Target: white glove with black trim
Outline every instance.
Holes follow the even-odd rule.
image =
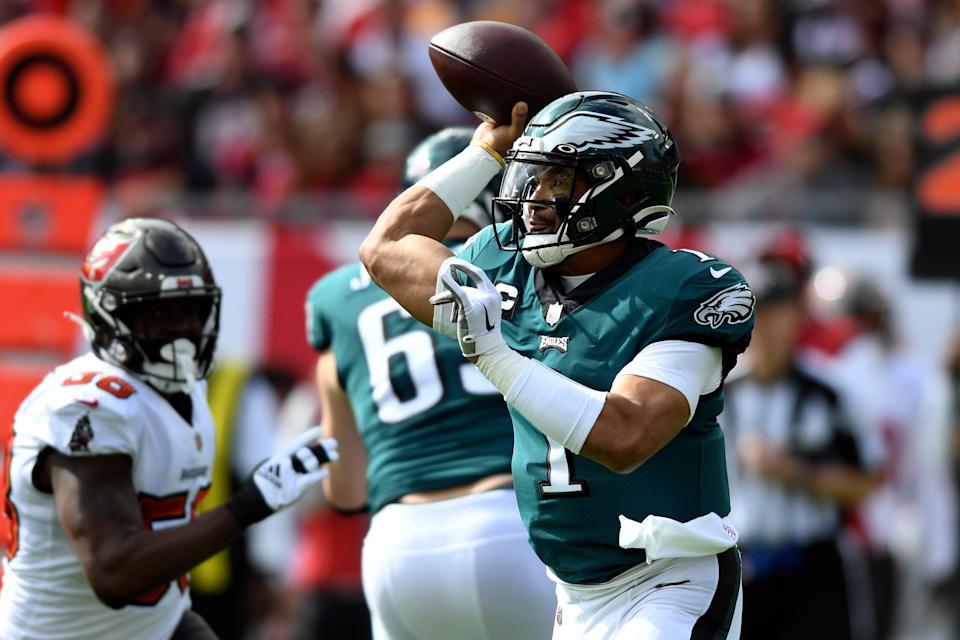
[[[309,488],[330,474],[325,464],[338,459],[337,444],[334,439],[317,440],[323,431],[319,426],[310,429],[270,458],[260,463],[251,476],[227,502],[225,506],[243,526],[262,520],[275,512],[294,504]]]
[[[458,259],[452,255],[442,263],[438,271],[435,294],[429,301],[434,304],[432,326],[434,330],[453,339],[458,339],[458,329],[459,307],[453,301],[444,285],[441,275],[449,271],[450,262]],[[450,303],[434,303],[433,301],[447,294]]]
[[[430,302],[435,306],[454,304],[457,308],[457,335],[463,355],[470,358],[483,355],[505,345],[501,332],[501,311],[502,295],[495,287],[483,270],[464,260],[454,257],[443,261],[438,276],[438,286],[442,285],[444,291],[431,297]],[[460,284],[457,276],[462,276],[474,286]]]

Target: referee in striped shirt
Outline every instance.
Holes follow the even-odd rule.
[[[755,330],[746,359],[725,385],[725,410],[720,419],[727,443],[732,505],[731,518],[739,530],[744,560],[744,585],[743,640],[844,639],[851,638],[846,583],[837,543],[844,511],[856,505],[877,486],[878,450],[852,431],[837,391],[798,361],[798,335],[805,313],[803,284],[796,271],[777,261],[762,262],[750,281],[757,298]]]

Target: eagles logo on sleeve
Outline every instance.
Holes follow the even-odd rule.
[[[694,315],[695,321],[701,325],[716,329],[725,323],[736,324],[745,322],[752,316],[756,301],[753,293],[746,283],[741,282],[718,292],[700,304]]]

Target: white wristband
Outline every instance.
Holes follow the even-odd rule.
[[[547,437],[559,443],[575,454],[579,454],[605,403],[606,393],[592,389],[574,381],[558,372],[537,361],[520,355],[505,345],[479,357],[476,365],[504,396],[506,401],[516,409]]]
[[[447,206],[455,220],[477,198],[489,182],[500,172],[502,165],[492,154],[479,145],[471,144],[465,149],[420,180],[416,184],[429,189],[439,197]]]

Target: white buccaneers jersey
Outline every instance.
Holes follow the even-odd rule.
[[[214,428],[206,398],[206,385],[200,382],[192,392],[193,420],[188,424],[158,392],[122,369],[88,354],[54,370],[26,399],[15,416],[6,510],[14,528],[11,546],[4,561],[3,587],[0,591],[0,638],[7,640],[85,638],[100,640],[168,640],[191,603],[185,576],[139,597],[136,603],[114,610],[101,603],[92,591],[59,520],[53,496],[36,488],[31,477],[38,454],[48,446],[69,456],[124,454],[132,458],[132,481],[139,498],[145,527],[156,529],[184,524],[196,516],[198,503],[210,486],[214,451]]]

